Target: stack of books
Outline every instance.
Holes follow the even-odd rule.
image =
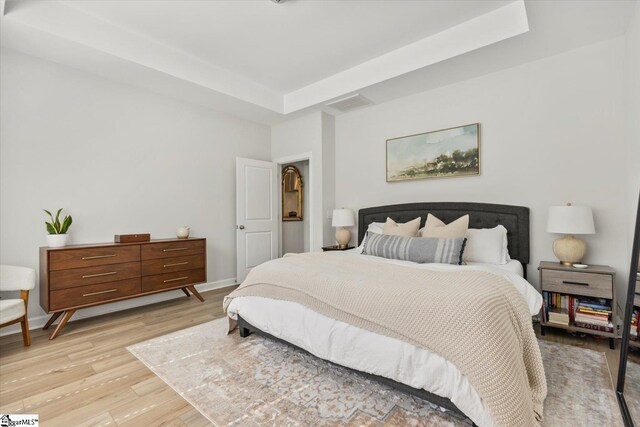
[[[570,323],[569,311],[564,308],[550,308],[547,313],[548,318],[547,320],[547,324],[568,326]]]
[[[602,332],[614,332],[614,326],[611,320],[612,318],[612,312],[611,307],[602,301],[584,300],[577,300],[576,309],[574,317],[575,325],[584,328]]]
[[[576,298],[570,295],[566,295],[558,293],[548,292],[544,291],[543,294],[543,320],[546,322],[550,322],[551,318],[551,312],[562,312],[564,309],[568,315],[568,323],[565,322],[564,316],[558,320],[558,315],[554,315],[557,324],[560,319],[560,324],[567,325],[574,320],[575,306]]]
[[[638,340],[638,339],[640,335],[640,311],[636,309],[632,313],[630,332],[630,339],[634,340]]]

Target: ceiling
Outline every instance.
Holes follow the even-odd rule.
[[[376,103],[512,66],[623,34],[632,9],[638,5],[633,1],[366,1],[314,1],[290,0],[277,4],[268,0],[244,1],[135,0],[123,1],[101,1],[0,0],[3,9],[0,39],[3,46],[48,59],[119,81],[264,123],[273,123],[312,109],[327,109],[325,103],[359,92]]]
[[[270,2],[218,1],[206,2],[138,1],[130,2],[124,7],[120,1],[67,1],[67,5],[198,58],[212,65],[224,68],[282,93],[290,92],[471,19],[508,3],[508,1],[445,1],[423,2],[418,1],[368,2],[328,1],[290,1],[280,4]]]

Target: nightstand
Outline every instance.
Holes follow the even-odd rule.
[[[566,297],[563,302],[570,313],[570,321],[568,325],[549,323],[541,314],[541,334],[545,336],[545,328],[550,327],[563,329],[573,332],[577,332],[605,337],[609,338],[609,345],[611,349],[615,349],[616,326],[613,320],[613,332],[606,332],[597,327],[582,327],[575,324],[574,315],[577,304],[575,300],[602,299],[606,299],[612,311],[612,318],[616,307],[615,303],[614,286],[615,271],[610,266],[592,265],[582,270],[571,266],[564,266],[557,262],[548,262],[542,261],[539,266],[541,288],[544,300],[545,293],[550,296],[553,303],[553,296]],[[545,304],[548,310],[547,300]]]
[[[353,246],[348,246],[344,248],[341,248],[337,245],[331,245],[333,246],[328,246],[322,247],[322,250],[325,251],[342,251],[352,249],[356,248]]]

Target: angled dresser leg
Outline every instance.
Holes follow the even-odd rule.
[[[187,288],[181,288],[181,289],[185,294],[188,298],[189,297],[191,296],[189,292],[188,293]]]
[[[56,327],[49,339],[51,340],[55,339],[64,327],[69,320],[73,315],[75,313],[76,309],[72,309],[64,312],[64,315],[61,320]]]
[[[46,323],[43,327],[42,329],[45,330],[49,328],[58,318],[63,312],[62,311],[60,312],[53,313],[49,320]]]
[[[194,285],[192,285],[187,287],[192,294],[202,302],[204,302],[204,299],[199,292],[200,291],[197,291]]]

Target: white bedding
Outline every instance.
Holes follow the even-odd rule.
[[[522,277],[524,272],[522,265],[519,261],[515,260],[510,260],[505,264],[491,264],[470,262],[466,262],[465,265],[478,266],[486,266],[493,267],[510,272],[515,273]]]
[[[480,426],[493,426],[490,414],[474,388],[456,366],[437,354],[402,341],[364,330],[319,314],[297,303],[257,297],[237,297],[230,303],[228,314],[234,319],[239,315],[255,327],[304,349],[318,357],[357,370],[386,377],[416,388],[420,388],[449,399],[475,423]],[[441,270],[470,269],[488,271],[506,278],[512,282],[526,301],[532,315],[538,314],[543,298],[528,282],[521,277],[522,273],[514,272],[513,264],[500,265],[476,265],[458,266],[446,264],[418,264],[406,261],[391,260],[360,254],[356,250],[343,252],[344,256],[355,256],[364,257],[371,262],[385,262],[419,268]]]

